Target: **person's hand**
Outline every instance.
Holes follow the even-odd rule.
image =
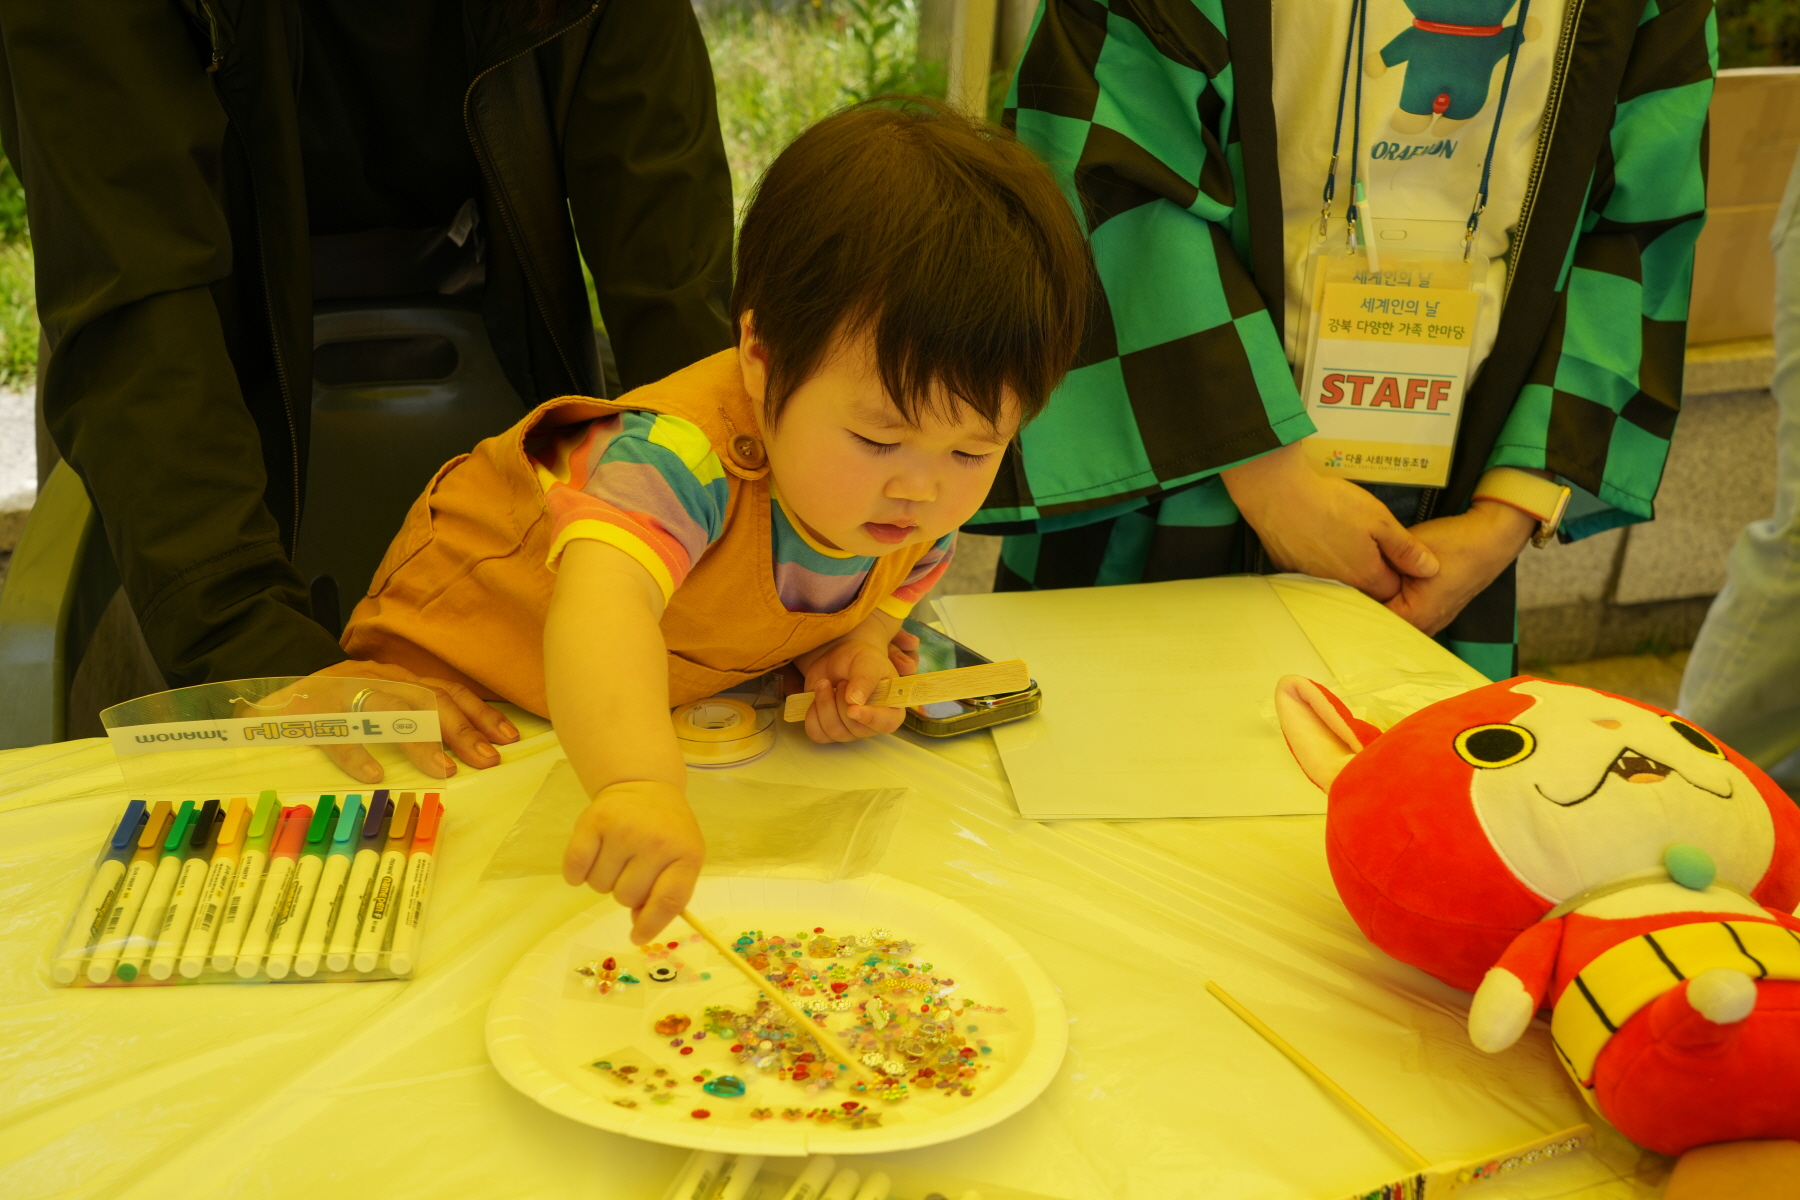
[[[1387,601],[1387,606],[1427,634],[1435,634],[1447,626],[1472,598],[1487,587],[1523,549],[1537,525],[1536,520],[1519,510],[1492,500],[1477,500],[1467,513],[1423,522],[1411,530],[1435,553],[1441,565],[1437,574],[1428,579],[1403,579],[1399,593]]]
[[[428,688],[436,695],[442,743],[468,764],[479,769],[500,765],[500,756],[492,743],[508,744],[519,740],[519,731],[501,713],[460,683],[418,676],[400,666],[350,659],[314,673],[314,677],[347,677],[391,680]],[[321,747],[333,761],[355,778],[371,785],[383,781],[382,766],[360,745]],[[456,762],[427,742],[407,742],[398,744],[419,769],[434,778],[446,778],[456,773]],[[370,712],[397,710],[407,707],[404,703],[375,694],[366,703]]]
[[[1224,483],[1237,507],[1259,536],[1272,561],[1282,569],[1343,582],[1384,603],[1399,595],[1403,580],[1425,580],[1437,575],[1439,563],[1430,547],[1399,523],[1383,503],[1357,484],[1320,474],[1306,461],[1297,442],[1221,473]]]
[[[890,653],[894,642],[881,643],[847,635],[833,643],[805,667],[806,687],[816,697],[804,723],[809,737],[816,742],[848,742],[897,729],[904,718],[904,709],[867,706],[866,700],[880,681],[902,674]]]
[[[1708,1144],[1694,1148],[1681,1155],[1668,1182],[1663,1200],[1792,1200],[1799,1191],[1795,1181],[1800,1178],[1800,1144],[1792,1141],[1760,1140]]]
[[[608,893],[632,911],[632,943],[642,945],[652,940],[689,903],[704,857],[704,840],[680,787],[660,779],[618,782],[603,789],[577,820],[565,853],[563,876],[572,887],[585,882],[597,892]]]

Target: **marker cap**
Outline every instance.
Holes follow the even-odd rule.
[[[393,808],[388,789],[374,791],[362,832],[364,841],[385,839],[386,829]]]
[[[393,850],[399,849],[411,837],[413,825],[418,815],[418,810],[415,803],[416,793],[404,791],[395,807],[387,835],[387,849]]]
[[[411,847],[411,853],[428,852],[433,851],[443,810],[439,793],[426,793],[424,801],[419,810]]]
[[[309,825],[313,815],[312,809],[304,804],[284,809],[282,823],[277,834],[273,855],[291,858],[297,857],[306,839]]]
[[[221,849],[238,845],[243,840],[251,815],[244,796],[230,800],[222,815],[216,847]]]
[[[201,807],[192,824],[188,844],[190,850],[203,850],[211,840],[214,830],[220,818],[220,800],[213,799],[205,802]]]
[[[190,800],[183,800],[163,842],[163,851],[171,853],[178,851],[187,838],[196,813],[194,802]]]
[[[350,794],[345,797],[343,806],[334,824],[331,841],[333,852],[349,852],[360,833],[363,816],[362,799],[360,794]]]
[[[264,837],[272,832],[278,819],[285,813],[279,804],[275,791],[269,790],[261,793],[256,805],[247,836],[252,839]]]
[[[332,824],[337,818],[336,797],[331,795],[321,795],[317,808],[311,815],[311,819],[305,839],[306,852],[322,854],[330,837]]]
[[[143,827],[137,845],[139,850],[152,850],[159,846],[165,836],[172,818],[171,805],[169,801],[155,801],[151,808],[150,814]]]
[[[117,852],[127,851],[138,837],[141,825],[145,822],[147,805],[144,800],[132,800],[128,804],[123,817],[113,833],[109,845],[109,850]]]

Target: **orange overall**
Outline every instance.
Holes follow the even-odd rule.
[[[463,682],[485,698],[506,700],[546,717],[543,635],[555,577],[546,562],[553,541],[552,520],[525,441],[535,434],[630,409],[685,418],[704,432],[728,473],[729,499],[722,533],[697,561],[666,607],[660,624],[668,652],[670,703],[679,705],[765,673],[853,629],[902,583],[932,543],[908,545],[876,561],[852,605],[836,613],[792,613],[782,606],[775,584],[768,469],[751,398],[743,388],[735,349],[727,350],[612,402],[570,396],[542,404],[515,426],[443,466],[413,506],[343,634],[342,645],[352,658],[392,663],[423,675]]]

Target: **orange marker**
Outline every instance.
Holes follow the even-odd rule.
[[[396,975],[405,975],[411,972],[423,912],[428,901],[434,866],[435,845],[443,808],[438,793],[428,793],[421,808],[413,838],[401,893],[401,906],[396,921],[389,961],[390,970]]]

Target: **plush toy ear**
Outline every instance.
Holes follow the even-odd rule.
[[[1278,681],[1275,699],[1278,717],[1288,746],[1306,775],[1320,788],[1327,791],[1343,767],[1381,733],[1378,728],[1353,716],[1345,704],[1321,685],[1300,675],[1287,675]]]

